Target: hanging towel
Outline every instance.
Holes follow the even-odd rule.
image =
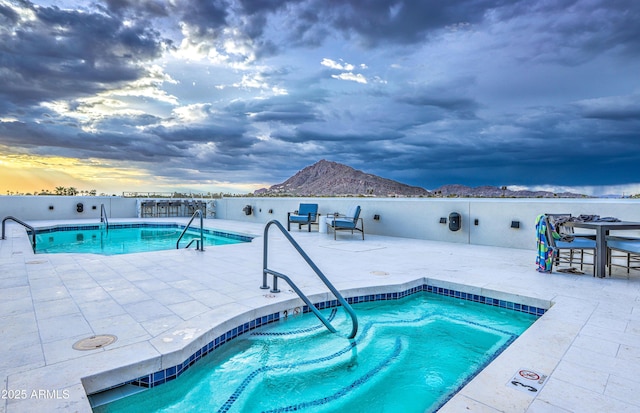
[[[547,221],[543,213],[536,218],[535,226],[537,235],[537,258],[536,256],[537,271],[544,273],[551,273],[552,269],[554,254],[554,250],[550,245],[547,238]],[[552,226],[549,231],[553,234],[555,231]]]

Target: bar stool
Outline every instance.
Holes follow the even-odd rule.
[[[169,201],[167,207],[167,215],[170,216],[178,216],[179,209],[181,205],[181,201]]]
[[[155,201],[143,201],[141,204],[141,216],[144,217],[153,217],[154,215],[156,205]]]
[[[158,202],[157,203],[157,215],[158,217],[165,216],[165,217],[168,216],[168,202],[166,201],[160,201]]]

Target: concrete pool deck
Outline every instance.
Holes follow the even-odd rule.
[[[7,222],[7,239],[0,241],[0,332],[0,375],[3,379],[1,413],[44,411],[92,411],[86,394],[162,369],[183,360],[211,336],[216,336],[249,319],[300,304],[284,282],[278,284],[282,292],[276,295],[259,288],[262,283],[262,241],[263,225],[221,220],[205,220],[206,227],[258,236],[252,243],[209,247],[203,252],[190,249],[112,256],[85,254],[33,254],[23,226]],[[640,274],[619,272],[604,280],[591,277],[589,266],[585,275],[558,273],[545,275],[535,272],[535,251],[367,235],[363,242],[358,234],[339,233],[335,242],[332,234],[292,230],[292,235],[344,296],[356,296],[379,291],[400,291],[424,283],[537,306],[552,305],[549,311],[444,406],[440,412],[640,412]],[[290,275],[315,302],[327,297],[326,290],[275,228],[271,229],[269,267]],[[525,392],[508,385],[515,373],[524,367],[549,376],[540,392]],[[99,334],[113,334],[119,339],[113,344],[96,350],[81,351],[71,348],[76,341]],[[187,223],[185,218],[169,218],[156,221]],[[29,221],[37,227],[61,222]],[[110,223],[137,220],[114,220]]]

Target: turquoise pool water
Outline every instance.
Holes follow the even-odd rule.
[[[36,253],[93,253],[105,255],[112,255],[172,249],[176,249],[176,242],[185,227],[174,224],[162,225],[140,223],[142,224],[111,224],[107,231],[104,226],[96,225],[59,227],[36,230]],[[250,237],[206,229],[204,235],[204,247],[231,244],[251,241]],[[184,248],[191,240],[200,238],[200,229],[189,229],[180,241],[180,247]],[[194,243],[190,248],[196,248]]]
[[[350,340],[328,332],[312,314],[292,316],[243,335],[220,347],[176,379],[129,397],[94,408],[98,413],[119,412],[271,412],[292,411],[315,412],[434,412],[536,320],[537,316],[429,293],[421,293],[399,300],[358,304],[354,305],[361,327],[355,339]],[[350,321],[342,309],[324,310],[338,329],[346,335],[351,329]]]

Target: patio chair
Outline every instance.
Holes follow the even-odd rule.
[[[595,254],[596,244],[595,240],[587,237],[577,236],[573,233],[572,228],[560,225],[556,226],[554,218],[571,214],[546,214],[545,217],[547,224],[547,240],[554,253],[554,263],[558,265],[566,263],[572,268],[574,261],[580,264],[580,270],[583,270],[585,264],[595,266],[596,262]],[[584,261],[585,254],[594,256],[592,262],[588,263]],[[577,250],[580,254],[578,259],[576,255]]]
[[[607,236],[607,245],[608,271],[610,277],[611,275],[612,267],[616,266],[625,268],[628,275],[631,269],[640,270],[640,239],[615,236]],[[625,265],[620,264],[620,259],[624,259]],[[616,252],[623,254],[621,255],[615,255]]]
[[[315,224],[318,216],[318,204],[311,204],[301,203],[298,210],[294,212],[287,212],[287,230],[290,231],[290,224],[293,223],[298,224],[298,230],[304,225],[308,225],[308,232],[312,231],[311,230],[311,225]]]
[[[327,222],[327,226],[334,230],[334,239],[335,241],[337,231],[345,231],[343,230],[351,231],[352,235],[356,231],[361,232],[363,241],[364,239],[364,228],[363,219],[359,217],[362,208],[358,205],[353,207],[344,216],[338,214],[328,215]],[[358,228],[358,221],[360,224],[360,228]]]

